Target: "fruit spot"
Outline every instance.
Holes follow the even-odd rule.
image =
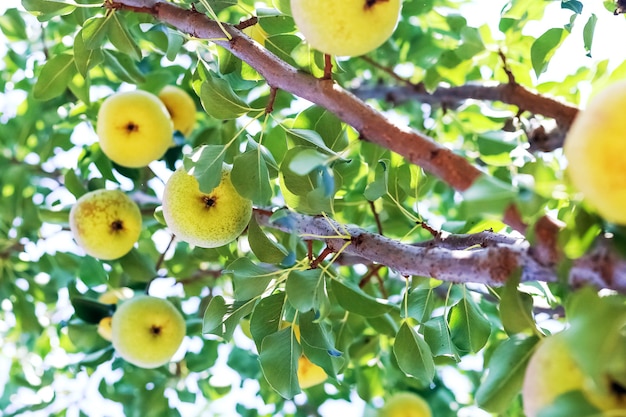
[[[367,10],[372,8],[378,3],[386,2],[390,0],[366,0],[365,3],[364,9]]]
[[[119,220],[115,220],[111,223],[110,228],[113,233],[120,231],[124,229],[124,226],[123,221],[118,219]]]
[[[128,123],[125,127],[126,131],[129,133],[137,132],[139,130],[139,126],[136,124],[132,122],[128,122]]]
[[[619,382],[612,380],[610,382],[610,389],[615,395],[619,397],[621,401],[625,400],[626,398],[626,387],[622,385]]]
[[[154,336],[157,336],[161,334],[161,330],[162,330],[160,326],[153,325],[150,329],[150,333]]]
[[[213,196],[204,195],[203,197],[202,195],[202,200],[205,207],[205,208],[210,209],[210,208],[215,206],[216,204],[217,199]]]

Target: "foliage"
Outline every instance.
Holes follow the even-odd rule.
[[[45,410],[46,415],[95,415],[88,402],[71,398],[63,385],[80,380],[128,416],[188,415],[181,410],[208,410],[217,399],[231,398],[241,416],[283,415],[294,416],[316,415],[325,402],[363,400],[369,413],[391,392],[413,391],[424,397],[438,417],[482,410],[509,416],[522,416],[519,393],[525,364],[539,338],[564,325],[563,305],[571,306],[573,328],[591,349],[575,351],[594,378],[600,378],[596,342],[608,332],[614,345],[623,340],[624,311],[621,295],[605,303],[589,294],[573,292],[567,283],[521,282],[516,272],[503,287],[448,282],[431,277],[402,276],[386,265],[350,261],[340,253],[326,254],[324,238],[347,239],[342,228],[333,236],[303,236],[288,231],[288,211],[326,218],[409,244],[432,240],[434,230],[461,235],[488,230],[519,237],[502,216],[510,202],[522,207],[523,220],[531,225],[548,212],[565,222],[559,249],[571,257],[583,255],[607,225],[588,211],[569,187],[560,153],[528,153],[527,124],[547,121],[503,102],[465,99],[451,107],[412,100],[398,104],[375,98],[367,102],[393,120],[425,133],[490,174],[463,194],[398,154],[365,140],[335,114],[280,90],[275,93],[254,67],[211,40],[197,39],[143,13],[106,7],[99,0],[25,0],[0,17],[0,29],[9,42],[0,67],[0,99],[11,103],[0,116],[0,300],[0,356],[8,368],[0,403],[0,416],[25,415],[28,411]],[[525,34],[524,26],[542,19],[550,2],[507,0],[496,26],[472,27],[459,9],[467,2],[447,0],[405,0],[398,28],[390,41],[364,58],[334,59],[334,82],[357,93],[361,86],[422,84],[429,92],[439,87],[511,81],[577,105],[583,100],[579,83],[601,86],[624,72],[623,65],[610,72],[605,62],[587,66],[598,16],[585,16],[580,0],[561,1],[572,19],[537,36]],[[175,144],[162,159],[143,169],[128,169],[112,163],[100,150],[95,133],[97,110],[105,97],[116,91],[137,88],[156,93],[167,84],[177,84],[192,94],[197,103],[197,126],[188,138],[176,133]],[[202,188],[213,188],[222,162],[232,164],[232,184],[261,211],[271,211],[274,227],[254,219],[238,241],[216,249],[195,248],[172,238],[158,210],[164,182],[177,166],[195,167]],[[187,318],[187,341],[171,365],[146,371],[125,363],[97,333],[97,323],[112,310],[96,300],[106,289],[124,287],[171,297]],[[136,249],[119,260],[102,261],[84,255],[70,237],[67,224],[70,205],[86,191],[104,188],[122,188],[141,205],[145,225]],[[207,14],[206,3],[223,23],[236,24],[254,15],[268,35],[264,47],[300,71],[321,77],[325,59],[299,38],[285,0],[263,3],[246,0],[198,2],[183,0],[174,3]],[[541,81],[574,25],[584,25],[580,56],[560,82]],[[330,375],[326,384],[301,391],[295,379],[297,359],[302,352]],[[611,360],[612,370],[625,370],[626,355]],[[581,312],[581,302],[600,306],[591,317]],[[282,324],[286,321],[299,324],[301,339]],[[222,376],[225,367],[239,375],[235,381]],[[566,258],[556,267],[564,273],[572,261]],[[545,415],[562,415],[556,405]],[[623,374],[611,375],[624,386]]]

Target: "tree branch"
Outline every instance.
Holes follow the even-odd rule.
[[[346,90],[330,80],[318,79],[295,68],[254,42],[247,36],[231,25],[223,25],[232,37],[230,41],[223,40],[224,35],[217,23],[197,11],[184,9],[174,4],[156,0],[108,0],[105,6],[109,8],[150,14],[158,20],[195,37],[210,40],[225,48],[257,70],[271,87],[282,89],[327,109],[356,130],[363,138],[393,151],[441,179],[455,189],[461,191],[466,190],[481,175],[480,171],[465,159],[439,144],[429,137],[405,127],[393,124],[383,115]]]
[[[310,216],[284,210],[281,216],[271,221],[272,213],[265,210],[255,210],[256,221],[261,225],[300,235],[303,239],[323,241],[328,249],[356,262],[384,265],[402,275],[418,275],[455,283],[475,283],[501,287],[519,267],[524,282],[533,281],[558,282],[557,266],[564,257],[557,247],[556,233],[560,230],[547,220],[538,222],[535,227],[536,245],[532,246],[524,239],[507,236],[488,231],[467,235],[450,235],[415,244],[402,243],[355,226],[346,226],[324,216]],[[587,284],[626,293],[626,262],[613,251],[609,239],[600,239],[597,245],[586,255],[575,261],[569,276],[569,283],[575,287]]]
[[[536,93],[517,83],[493,84],[469,84],[461,86],[451,87],[441,86],[431,92],[427,91],[422,82],[412,86],[402,85],[390,86],[386,85],[364,86],[351,90],[356,96],[364,100],[369,99],[379,99],[388,101],[395,104],[399,104],[409,101],[417,101],[428,104],[436,104],[451,108],[457,107],[466,100],[495,101],[516,106],[521,110],[554,119],[562,130],[567,130],[579,111],[577,107]]]

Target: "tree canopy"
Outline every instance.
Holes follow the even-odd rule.
[[[6,40],[0,68],[0,361],[3,370],[0,415],[93,416],[239,415],[244,416],[329,416],[345,409],[372,417],[391,394],[408,391],[421,395],[437,417],[464,415],[524,416],[521,390],[527,364],[539,341],[567,327],[572,351],[591,381],[605,381],[622,397],[626,391],[626,230],[603,219],[571,183],[562,149],[569,129],[591,94],[625,77],[626,66],[591,60],[598,21],[621,18],[622,2],[605,1],[601,14],[589,14],[581,1],[544,2],[513,0],[499,2],[498,21],[473,26],[463,12],[472,9],[471,0],[404,0],[398,26],[390,39],[374,51],[359,57],[331,57],[309,47],[291,17],[289,0],[23,0],[0,15],[0,29]],[[193,97],[196,108],[193,131],[175,133],[166,154],[146,167],[128,168],[111,161],[102,150],[96,133],[99,107],[112,93],[140,89],[156,94],[169,84],[179,86]],[[178,166],[191,172],[205,191],[217,186],[224,162],[233,168],[230,175],[237,192],[254,203],[253,215],[244,233],[231,243],[215,248],[199,248],[177,238],[166,225],[161,208],[164,184]],[[97,328],[116,308],[100,298],[108,290],[125,289],[169,299],[186,320],[186,340],[169,364],[153,369],[142,369],[123,360]],[[92,190],[120,189],[139,205],[143,221],[139,239],[128,255],[106,261],[87,255],[70,234],[69,213],[76,200]],[[541,416],[598,415],[594,404],[575,392],[561,398]],[[302,389],[296,376],[302,354],[329,375],[324,383]],[[574,36],[578,51],[570,54],[558,81],[544,79],[561,47]],[[570,20],[549,25],[538,35],[527,34],[527,26],[542,22],[555,3],[568,13]]]

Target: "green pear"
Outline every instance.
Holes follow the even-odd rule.
[[[246,228],[252,215],[252,202],[238,194],[230,179],[230,168],[225,164],[222,170],[220,184],[209,193],[201,193],[198,181],[182,167],[175,171],[166,183],[162,199],[163,216],[168,227],[179,239],[199,247],[210,248],[222,246],[235,240]]]
[[[154,368],[167,364],[179,348],[186,333],[186,325],[182,314],[168,301],[161,298],[145,295],[140,295],[128,300],[121,301],[112,318],[111,327],[111,341],[118,354],[128,362],[143,368]]]

